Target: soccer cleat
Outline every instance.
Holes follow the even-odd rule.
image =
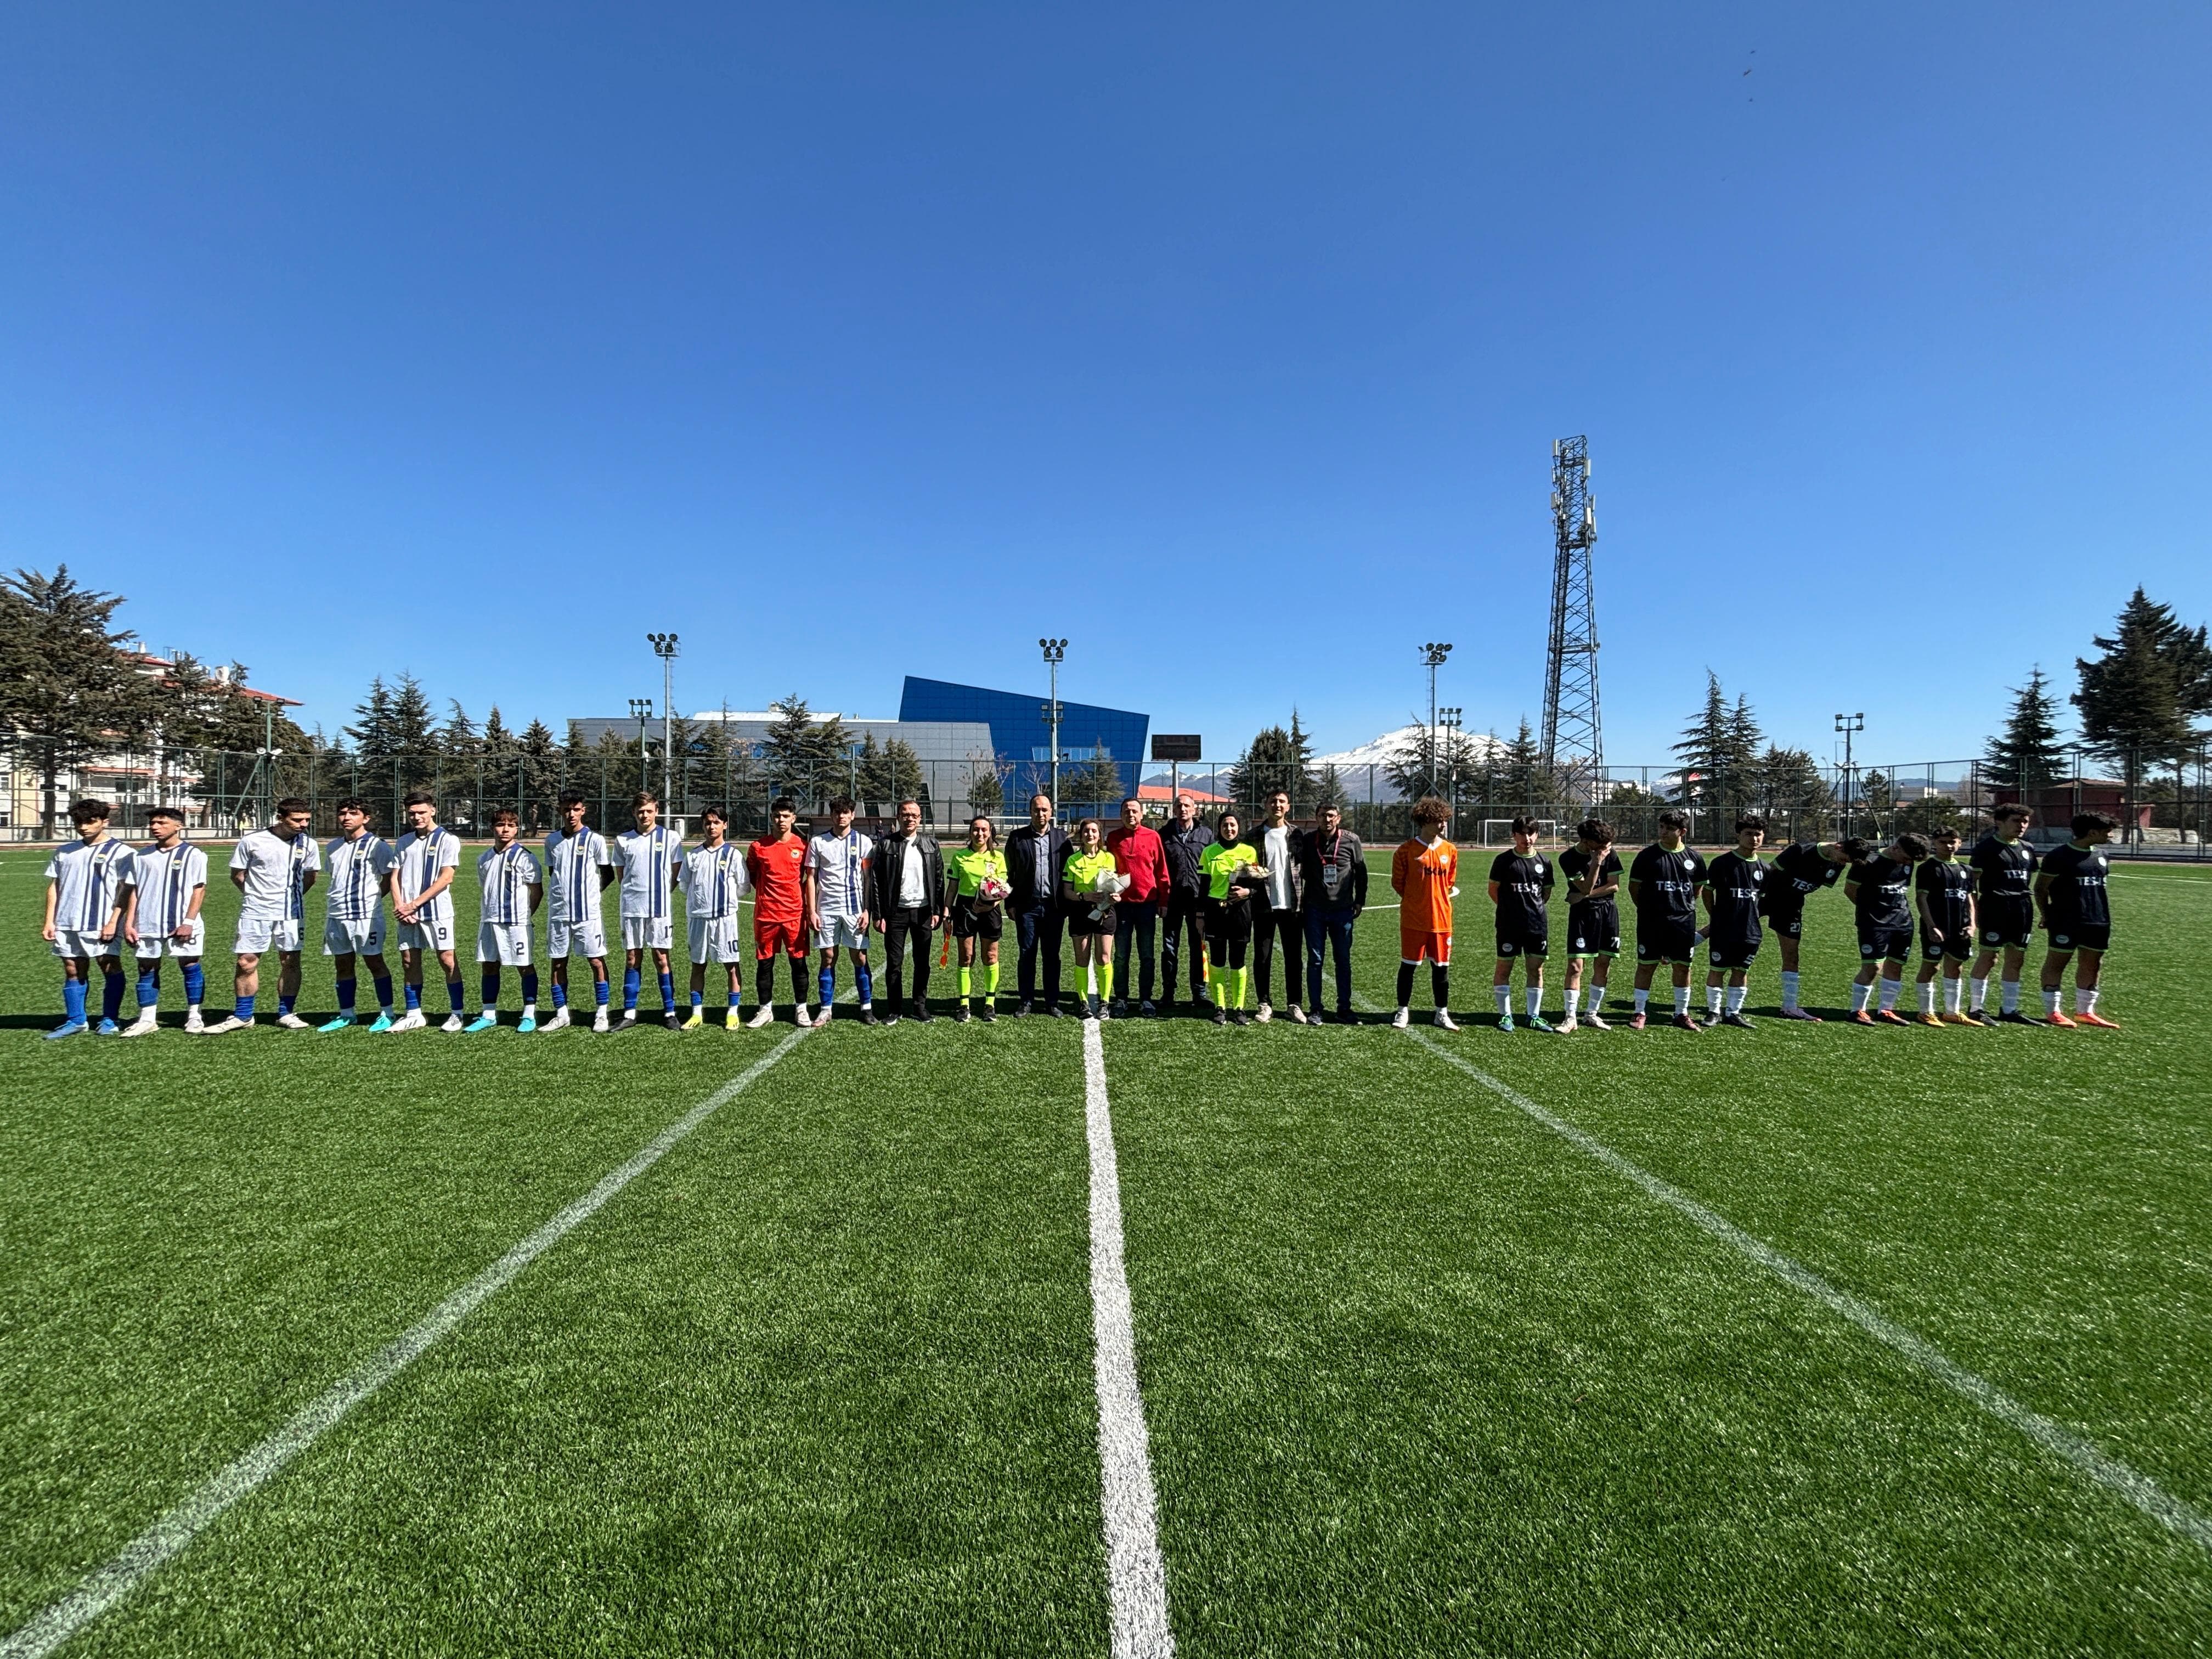
[[[2077,1024],[2106,1030],[2120,1030],[2119,1024],[2092,1011],[2077,1013],[2074,1018]]]
[[[636,1012],[633,1009],[626,1009],[611,1028],[617,1033],[634,1030],[639,1022]]]
[[[1516,1023],[1513,1016],[1510,1012],[1499,1016],[1497,1022],[1497,1029],[1502,1033],[1510,1034],[1516,1030]]]
[[[954,1016],[956,1023],[966,1024],[970,1022],[972,1016],[970,1006],[965,1000],[957,1005]]]
[[[149,1007],[143,1010],[131,1025],[124,1029],[120,1035],[127,1037],[146,1036],[158,1030],[158,1021],[155,1011]]]
[[[250,1029],[252,1022],[242,1019],[234,1013],[215,1023],[205,1026],[204,1035],[223,1035]]]
[[[394,1022],[389,1011],[380,1010],[376,1018],[367,1029],[373,1034],[386,1032],[392,1028]]]
[[[860,1011],[860,1022],[864,1026],[873,1027],[882,1023],[875,1013],[872,1005],[862,1005]]]
[[[1851,1023],[1869,1026],[1875,1023],[1872,1013],[1866,1010],[1861,1009],[1852,1012],[1850,1018]]]
[[[1410,1009],[1401,1006],[1393,1015],[1390,1023],[1395,1029],[1407,1029],[1410,1023]]]
[[[1634,1012],[1628,1022],[1629,1029],[1639,1030],[1645,1029],[1647,1025],[1647,1014],[1640,1010]]]
[[[739,1006],[734,1003],[727,1006],[723,1022],[725,1029],[734,1031],[742,1029],[744,1022]]]
[[[702,1028],[704,1024],[703,1014],[699,1009],[695,1008],[682,1023],[679,1029],[685,1030],[696,1030]]]
[[[1211,1017],[1212,1023],[1218,1026],[1225,1026],[1228,1023],[1227,1011],[1218,1004],[1212,1007]],[[1401,1018],[1399,1022],[1401,1025],[1406,1022]]]
[[[520,1017],[516,1028],[518,1034],[532,1034],[538,1028],[538,1024],[534,1013],[528,1010],[525,1010]]]
[[[1455,1031],[1460,1029],[1447,1009],[1439,1007],[1434,1011],[1433,1024],[1437,1029],[1447,1031]]]
[[[308,1030],[313,1029],[308,1021],[295,1012],[280,1013],[276,1023],[281,1028],[296,1030]]]
[[[986,1000],[981,1003],[979,1012],[981,1020],[984,1023],[995,1023],[997,1018],[994,1000]]]
[[[830,1024],[833,1016],[831,1006],[825,1003],[818,1007],[811,1018],[811,1024],[817,1029]]]
[[[1791,1007],[1779,1010],[1779,1017],[1787,1019],[1806,1023],[1822,1023],[1820,1017],[1810,1013],[1800,1008]]]
[[[320,1032],[325,1034],[349,1029],[355,1024],[354,1016],[348,1014],[339,1014],[316,1029]]]
[[[1980,1023],[1973,1017],[1960,1012],[1947,1012],[1940,1016],[1941,1023],[1948,1025],[1976,1025]]]
[[[95,1035],[106,1036],[119,1036],[120,1028],[113,1019],[104,1017],[99,1020],[94,1029]]]
[[[197,1007],[188,1010],[186,1020],[183,1029],[188,1034],[201,1034],[204,1030],[204,1023],[200,1011]]]
[[[1945,1023],[1941,1015],[1932,1012],[1922,1014],[1917,1017],[1917,1023],[1925,1026],[1941,1028]]]
[[[410,1009],[387,1028],[393,1034],[422,1030],[427,1028],[427,1019],[420,1009]]]
[[[1724,1014],[1718,1023],[1733,1028],[1747,1030],[1753,1029],[1753,1023],[1740,1012]]]
[[[1560,1034],[1574,1034],[1579,1028],[1576,1015],[1568,1014],[1555,1029]]]
[[[1526,1018],[1524,1023],[1528,1030],[1552,1035],[1556,1029],[1540,1015],[1532,1015]]]
[[[2045,1024],[2063,1029],[2075,1029],[2079,1022],[2075,1018],[2069,1016],[2061,1012],[2055,1011],[2047,1015]]]
[[[1995,1017],[1996,1023],[2027,1025],[2035,1025],[2040,1022],[2016,1010],[2002,1012]]]
[[[682,1021],[678,1013],[673,1007],[664,1011],[663,1023],[668,1029],[674,1030],[681,1028]]]
[[[571,1011],[564,1005],[556,1011],[542,1029],[548,1032],[566,1029],[571,1023]]]
[[[45,1040],[58,1040],[89,1033],[90,1028],[87,1022],[81,1021],[67,1021],[45,1033]]]
[[[604,1006],[596,1010],[592,1028],[593,1033],[603,1034],[607,1033],[611,1029],[611,1020],[609,1012]]]
[[[1905,1026],[1913,1023],[1892,1009],[1883,1009],[1875,1013],[1876,1023],[1901,1026]]]
[[[772,1005],[763,1004],[746,1023],[746,1029],[762,1029],[772,1024],[775,1019]]]
[[[458,1012],[451,1012],[447,1020],[441,1024],[440,1029],[443,1033],[458,1034],[465,1030],[466,1024],[462,1017]]]
[[[488,1011],[480,1014],[465,1027],[465,1034],[476,1034],[497,1029],[498,1022],[496,1015]]]
[[[1582,1018],[1582,1022],[1595,1030],[1611,1030],[1611,1024],[1595,1011],[1586,1012]]]
[[[1230,1011],[1230,1023],[1239,1028],[1248,1026],[1251,1022],[1251,1018],[1241,1007]]]
[[[1688,1031],[1699,1031],[1704,1029],[1693,1018],[1687,1014],[1676,1014],[1672,1018],[1671,1023],[1674,1029]]]

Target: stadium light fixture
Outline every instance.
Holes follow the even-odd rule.
[[[629,700],[631,717],[638,722],[641,784],[644,763],[647,754],[646,727],[653,714],[653,704],[650,698],[633,698]]]
[[[1437,739],[1437,673],[1454,647],[1449,642],[1425,642],[1421,647],[1428,673],[1430,711],[1427,766],[1427,787],[1430,793],[1434,793]]]
[[[676,811],[673,802],[672,768],[672,729],[673,710],[672,689],[672,661],[678,653],[678,635],[672,633],[648,633],[647,636],[656,654],[662,660],[664,670],[663,718],[664,721],[664,785],[662,793],[664,811],[673,816]]]
[[[1049,674],[1049,696],[1041,711],[1049,730],[1050,754],[1050,795],[1055,816],[1059,806],[1060,734],[1062,710],[1057,694],[1057,669],[1064,659],[1068,641],[1064,638],[1041,637],[1038,642]]]
[[[1854,774],[1853,759],[1853,744],[1855,736],[1864,730],[1865,720],[1863,711],[1849,714],[1837,713],[1834,717],[1834,730],[1844,737],[1845,752],[1844,765],[1844,835],[1847,836],[1850,834]]]

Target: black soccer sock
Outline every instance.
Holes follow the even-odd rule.
[[[1414,963],[1401,962],[1398,968],[1396,990],[1396,1006],[1401,1008],[1409,1006],[1415,971]]]
[[[807,962],[802,957],[789,958],[794,1005],[804,1008],[807,1000]]]
[[[1446,1008],[1449,1003],[1449,969],[1441,963],[1431,966],[1431,982],[1435,1004],[1439,1008]]]
[[[764,1009],[772,1005],[775,977],[775,963],[773,958],[757,962],[756,970],[757,1003]]]

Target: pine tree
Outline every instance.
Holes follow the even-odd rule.
[[[390,690],[380,675],[373,676],[368,694],[356,708],[356,722],[342,729],[344,736],[351,739],[356,755],[362,760],[383,760],[398,752],[393,738],[393,699]]]
[[[971,813],[995,815],[1001,811],[1005,799],[1004,779],[994,753],[977,752],[970,754],[965,795]]]
[[[1985,781],[1995,786],[2026,791],[2048,787],[2065,774],[2065,761],[2057,725],[2057,702],[2039,665],[2033,667],[2027,684],[2011,689],[2014,700],[2002,732],[1990,738],[1981,768]]]
[[[506,726],[498,705],[495,702],[489,711],[479,740],[481,751],[487,756],[510,756],[519,751],[519,744],[514,733]]]
[[[1770,746],[1757,761],[1754,788],[1748,798],[1767,816],[1795,821],[1789,833],[1797,837],[1821,833],[1836,803],[1814,757],[1807,750]],[[1784,825],[1770,825],[1770,836],[1778,841],[1784,836]]]
[[[1728,738],[1722,771],[1723,788],[1728,805],[1740,810],[1755,799],[1759,781],[1761,749],[1765,739],[1745,695],[1740,693],[1730,712],[1728,725]]]
[[[458,699],[449,699],[447,720],[435,734],[437,750],[444,757],[455,759],[473,759],[482,752],[482,738],[476,725]]]
[[[779,716],[762,744],[771,777],[779,787],[801,798],[803,803],[817,803],[848,786],[851,776],[850,742],[839,717],[834,715],[817,720],[812,716],[804,698],[794,692],[771,702],[769,708]]]
[[[1311,811],[1316,815],[1324,808],[1333,805],[1341,810],[1349,805],[1349,798],[1339,769],[1333,763],[1320,768],[1314,778]]]
[[[414,757],[431,756],[438,752],[438,740],[429,701],[419,681],[410,673],[403,672],[392,695],[390,726],[391,754]]]
[[[1522,717],[1515,737],[1504,747],[1498,782],[1501,803],[1523,807],[1553,803],[1558,793],[1555,778],[1542,759],[1541,747],[1526,716]]]
[[[1294,711],[1292,730],[1273,725],[1256,733],[1230,771],[1230,793],[1236,800],[1256,810],[1267,794],[1279,787],[1291,793],[1294,810],[1312,793],[1304,762],[1310,756],[1310,744],[1301,733],[1294,737],[1297,720]]]
[[[533,719],[520,737],[518,745],[521,758],[520,772],[522,799],[519,809],[526,830],[534,834],[554,825],[562,781],[563,755],[552,733],[541,720]]]
[[[2138,791],[2143,775],[2154,761],[2166,757],[2179,764],[2179,751],[2195,740],[2192,718],[2212,710],[2212,647],[2203,625],[2192,630],[2180,624],[2169,607],[2150,601],[2138,586],[2118,617],[2114,634],[2092,640],[2101,656],[2094,660],[2076,659],[2081,689],[2072,696],[2087,744],[2119,766],[2131,798]]]
[[[42,834],[56,834],[59,776],[111,750],[150,737],[166,708],[158,688],[125,653],[130,635],[112,626],[124,596],[81,587],[62,564],[51,576],[23,568],[0,580],[0,736],[13,744],[40,780]]]
[[[1686,726],[1672,750],[1680,764],[1680,799],[1697,810],[1711,810],[1717,806],[1734,750],[1734,717],[1717,675],[1709,669],[1707,690],[1703,708]]]

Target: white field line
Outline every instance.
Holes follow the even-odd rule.
[[[2023,1434],[2049,1452],[2178,1534],[2207,1549],[2212,1549],[2212,1519],[2088,1439],[2021,1403],[1986,1378],[1952,1360],[1926,1340],[1888,1319],[1856,1297],[1838,1289],[1810,1268],[1769,1245],[1581,1129],[1471,1064],[1426,1031],[1409,1027],[1407,1034],[1492,1092],[1770,1273],[1830,1308],[1871,1336],[1900,1353],[1958,1394]]]
[[[1157,1502],[1135,1359],[1132,1302],[1125,1267],[1118,1174],[1099,1022],[1085,1020],[1083,1036],[1090,1176],[1091,1282],[1094,1307],[1095,1365],[1102,1474],[1102,1513],[1107,1549],[1112,1659],[1172,1659],[1174,1643],[1168,1612],[1164,1569],[1158,1539]]]
[[[495,1295],[781,1060],[811,1028],[795,1028],[769,1052],[649,1141],[644,1147],[444,1301],[411,1328],[294,1414],[289,1420],[200,1486],[176,1508],[157,1520],[65,1595],[0,1642],[0,1659],[41,1659],[134,1591],[240,1500],[251,1495]]]

